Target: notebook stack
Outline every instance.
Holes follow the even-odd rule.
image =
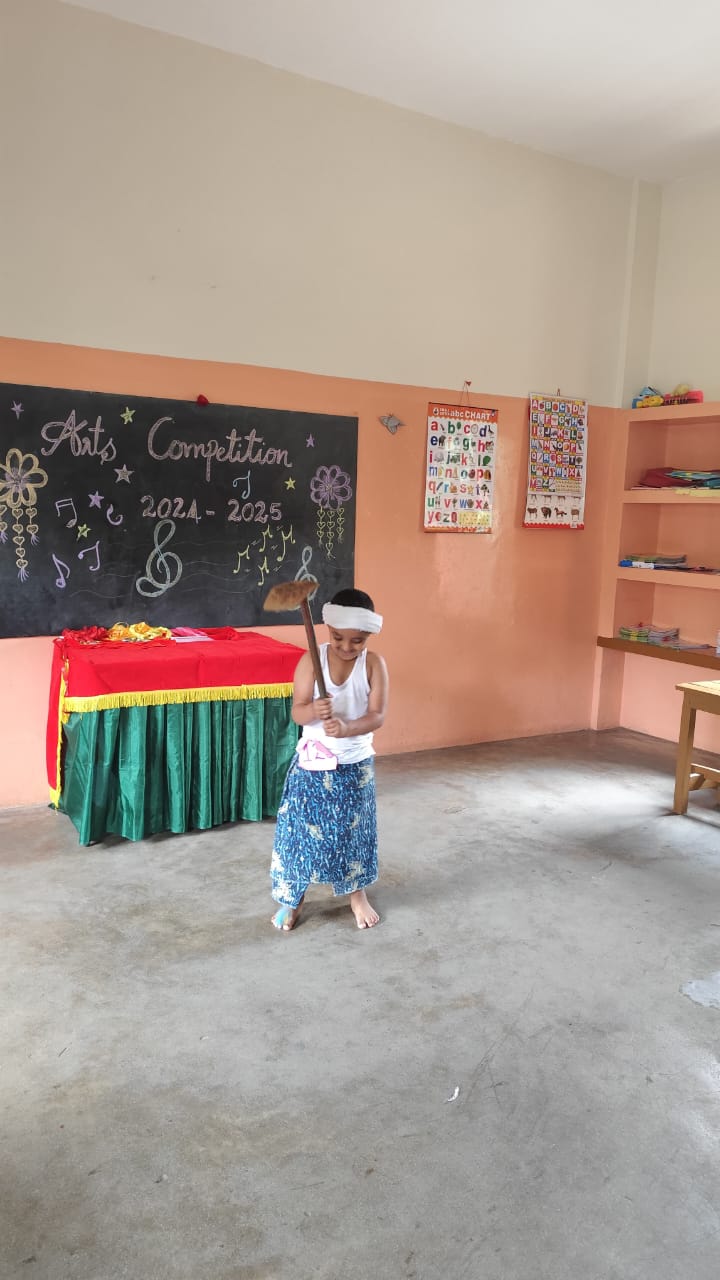
[[[639,624],[635,626],[619,626],[618,636],[622,639],[656,645],[676,645],[679,640],[679,627],[665,627],[653,624],[645,625]]]
[[[662,627],[651,624],[648,630],[648,643],[662,645],[677,642],[680,634],[679,627]]]
[[[649,628],[639,624],[636,626],[620,626],[618,632],[619,638],[626,640],[637,642],[647,642],[648,638]]]
[[[641,563],[645,564],[649,567],[653,566],[658,567],[675,567],[687,564],[687,555],[674,555],[656,554],[652,555],[644,554],[633,554],[627,557],[635,564]]]

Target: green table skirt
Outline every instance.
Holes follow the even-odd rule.
[[[291,718],[292,697],[146,706],[71,714],[64,727],[63,780],[59,808],[68,815],[78,831],[81,844],[88,844],[112,833],[135,841],[163,830],[178,833],[243,820],[256,821],[276,815],[286,773],[298,740],[298,729]]]

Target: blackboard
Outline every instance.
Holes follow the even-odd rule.
[[[280,625],[298,623],[299,613],[264,615],[261,604],[273,584],[311,576],[319,581],[312,614],[341,587],[353,585],[357,455],[357,418],[0,383],[0,636],[53,635],[63,630],[141,621],[171,627]]]

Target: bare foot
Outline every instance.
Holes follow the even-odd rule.
[[[276,929],[283,931],[290,931],[295,927],[301,912],[303,904],[303,898],[296,908],[290,908],[282,905],[272,918],[272,923]]]
[[[364,890],[360,890],[353,892],[350,896],[350,905],[356,921],[358,928],[362,929],[367,928],[371,928],[379,923],[380,919],[378,914],[371,905],[368,900]]]

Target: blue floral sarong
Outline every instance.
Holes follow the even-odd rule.
[[[296,758],[290,765],[277,815],[277,824],[271,866],[272,898],[283,906],[296,907],[310,884],[331,883],[335,895],[346,895],[374,883],[377,878],[377,833],[374,759],[370,757],[357,764],[339,765],[335,770],[311,771],[300,768]]]

